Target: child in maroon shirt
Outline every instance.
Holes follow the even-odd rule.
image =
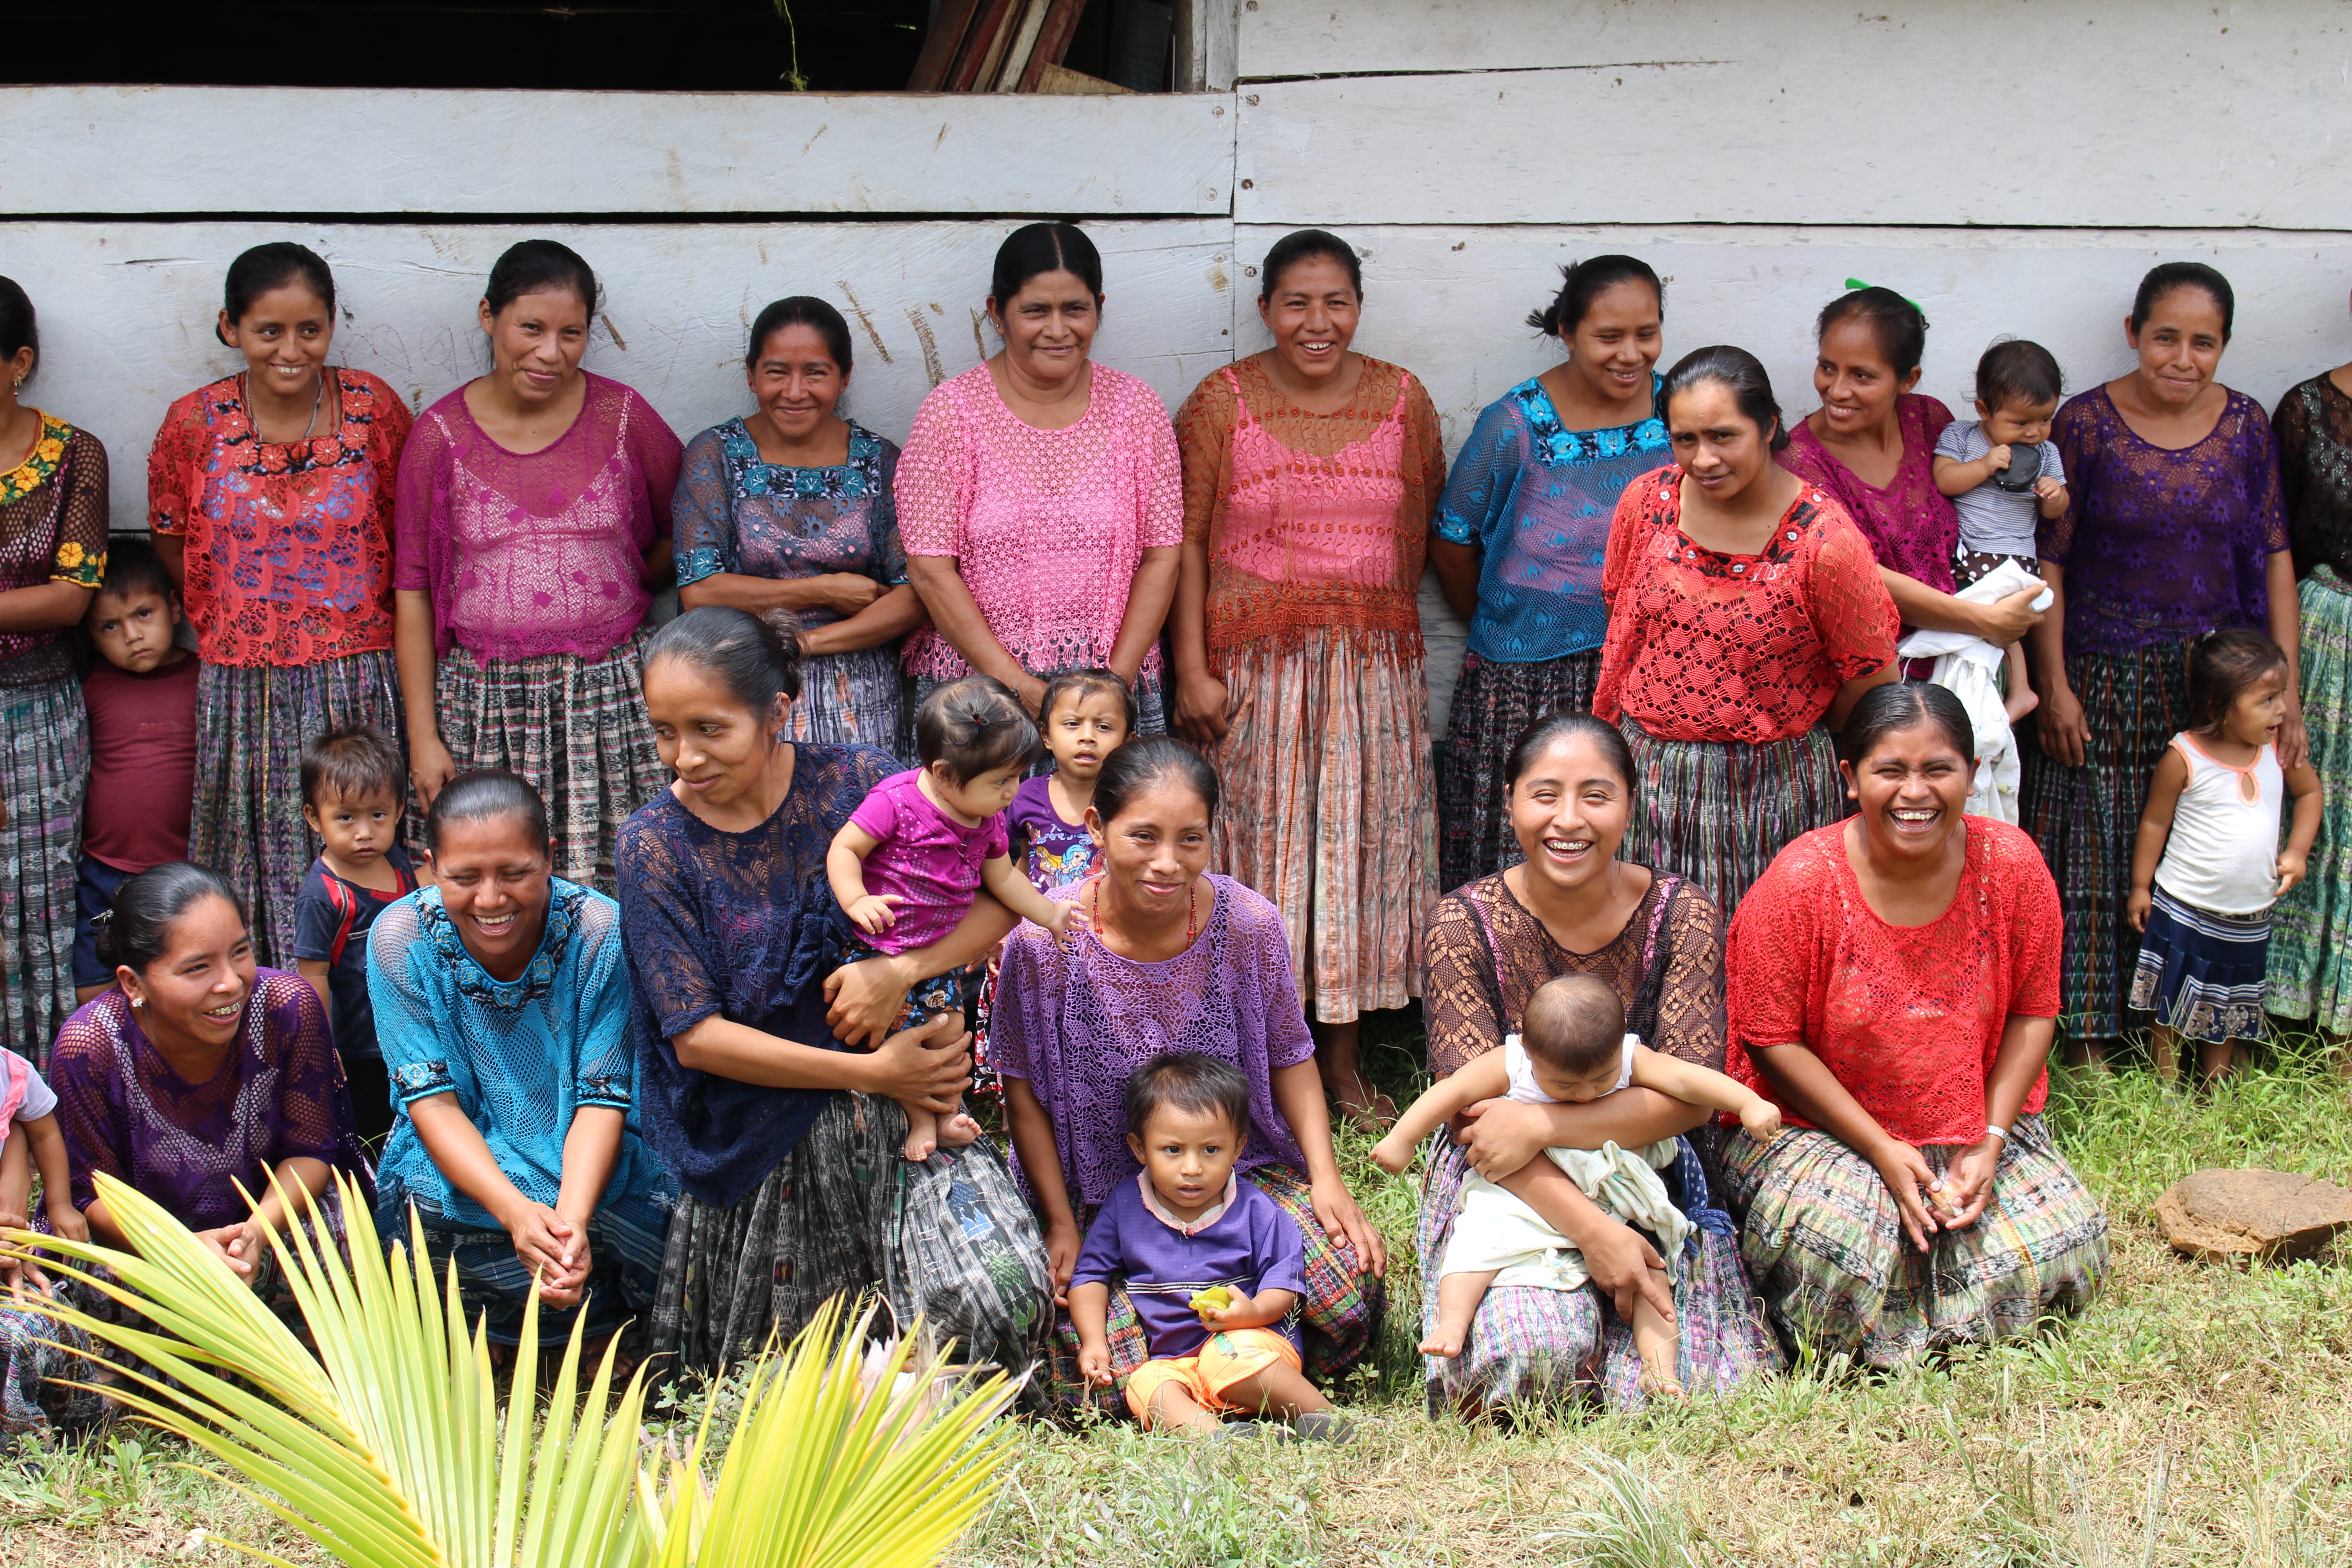
[[[175,639],[184,619],[180,596],[160,558],[145,540],[117,540],[111,544],[103,583],[90,602],[83,625],[99,656],[83,681],[91,757],[77,892],[78,916],[73,963],[78,1002],[86,1002],[113,984],[114,972],[97,958],[92,919],[111,907],[116,889],[131,875],[187,857],[194,784],[198,659]]]

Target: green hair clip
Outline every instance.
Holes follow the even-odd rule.
[[[1869,284],[1863,280],[1850,277],[1845,281],[1844,286],[1849,292],[1880,286]],[[1924,317],[1924,307],[1917,301],[1898,294],[1898,298],[1902,298]]]

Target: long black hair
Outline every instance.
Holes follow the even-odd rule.
[[[2179,261],[2159,264],[2145,274],[2136,292],[2129,325],[2135,333],[2144,327],[2157,305],[2165,296],[2182,289],[2200,289],[2211,298],[2222,317],[2222,336],[2225,343],[2231,335],[2234,319],[2234,291],[2226,278],[2214,268],[2200,262]]]
[[[576,294],[588,314],[595,313],[601,289],[593,268],[577,252],[555,240],[538,238],[520,242],[505,250],[494,264],[486,283],[484,300],[495,318],[518,298],[537,291],[562,289]]]
[[[1092,806],[1099,821],[1107,826],[1118,817],[1131,801],[1165,777],[1171,777],[1195,790],[1213,820],[1220,805],[1221,790],[1217,772],[1196,750],[1173,737],[1163,734],[1138,736],[1109,753],[1098,773]]]
[[[1645,284],[1658,300],[1661,316],[1664,309],[1664,284],[1650,265],[1629,255],[1607,254],[1561,267],[1562,285],[1554,299],[1546,306],[1528,314],[1526,323],[1547,336],[1562,337],[1572,333],[1601,294],[1622,282],[1633,281]]]
[[[166,862],[127,879],[117,889],[110,910],[98,922],[96,950],[100,962],[142,973],[169,952],[171,926],[192,906],[213,896],[226,900],[243,922],[247,912],[235,889],[218,872],[186,861]]]
[[[1714,345],[1694,351],[1676,363],[1664,378],[1655,410],[1671,429],[1671,405],[1675,396],[1701,384],[1712,382],[1725,385],[1732,392],[1738,411],[1760,429],[1770,428],[1769,450],[1776,453],[1787,447],[1790,437],[1762,363],[1749,352],[1731,345]]]
[[[1558,742],[1575,736],[1591,742],[1624,784],[1630,797],[1634,789],[1636,770],[1628,743],[1618,728],[1588,713],[1562,710],[1538,719],[1520,732],[1507,754],[1504,775],[1507,787],[1515,785],[1538,758]]]
[[[336,299],[335,283],[329,265],[319,254],[296,242],[279,241],[250,247],[234,259],[226,272],[224,287],[224,310],[230,325],[240,324],[262,296],[299,281],[325,304],[331,322]],[[226,344],[226,339],[216,322],[215,334]]]
[[[1103,297],[1103,267],[1099,253],[1092,240],[1075,224],[1055,221],[1034,223],[1014,230],[1001,245],[992,265],[991,290],[997,312],[1005,312],[1030,279],[1056,270],[1068,270],[1083,281],[1100,307]]]
[[[797,617],[790,611],[776,607],[757,616],[735,606],[706,605],[685,611],[658,629],[647,642],[640,668],[649,673],[659,660],[675,658],[708,670],[756,718],[769,714],[779,696],[796,700],[802,689],[801,635]]]
[[[519,820],[529,841],[544,848],[551,842],[546,806],[538,791],[519,775],[505,769],[478,769],[457,774],[443,786],[427,809],[424,826],[425,847],[437,856],[443,834],[451,824],[511,818]]]
[[[1967,709],[1956,694],[1939,686],[1894,681],[1871,689],[1856,702],[1837,739],[1841,760],[1858,769],[1882,741],[1891,734],[1907,731],[1923,724],[1934,725],[1970,765],[1977,758],[1976,739]]]

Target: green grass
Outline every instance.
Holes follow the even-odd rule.
[[[2107,1292],[2072,1331],[1870,1380],[1806,1369],[1647,1419],[1573,1414],[1534,1416],[1514,1427],[1426,1418],[1412,1352],[1414,1182],[1385,1177],[1368,1163],[1369,1139],[1342,1135],[1348,1173],[1396,1250],[1391,1321],[1373,1375],[1349,1395],[1367,1419],[1359,1442],[1340,1450],[1249,1440],[1191,1447],[1118,1426],[1025,1428],[998,1498],[956,1561],[965,1568],[1149,1563],[1157,1568],[1263,1568],[1544,1563],[1620,1568],[2337,1568],[2352,1560],[2352,1277],[2336,1258],[2249,1271],[2187,1264],[2162,1245],[2150,1208],[2167,1184],[2204,1165],[2263,1165],[2348,1179],[2352,1132],[2344,1082],[2307,1040],[2209,1095],[2163,1089],[2142,1073],[2058,1076],[2049,1116],[2061,1145],[2108,1208],[2116,1252]],[[187,1536],[199,1526],[270,1542],[296,1562],[312,1561],[215,1481],[165,1466],[155,1439],[125,1428],[79,1449],[33,1452],[0,1472],[0,1563],[73,1568],[238,1559]],[[1374,1075],[1399,1098],[1417,1086],[1419,1039],[1408,1018],[1367,1031]]]

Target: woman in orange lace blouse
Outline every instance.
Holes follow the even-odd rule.
[[[2044,1317],[2077,1313],[2095,1293],[2108,1258],[2105,1215],[2053,1145],[2041,1116],[2057,1010],[2062,927],[2058,891],[2034,843],[2014,826],[1962,815],[1974,769],[1975,741],[1960,701],[1941,688],[1890,686],[1868,693],[1847,721],[1841,770],[1857,816],[1796,839],[1756,884],[1732,922],[1727,969],[1732,1030],[1725,1069],[1779,1102],[1790,1130],[1772,1145],[1727,1138],[1722,1154],[1727,1194],[1742,1221],[1741,1255],[1781,1337],[1876,1367],[1899,1365],[1936,1348],[2027,1335]]]
[[[1370,1089],[1357,1061],[1360,1014],[1417,997],[1421,920],[1435,894],[1434,805],[1416,591],[1444,468],[1436,415],[1422,383],[1403,369],[1351,352],[1362,292],[1356,254],[1335,235],[1303,229],[1276,243],[1263,265],[1259,310],[1275,346],[1208,375],[1179,411],[1176,431],[1183,462],[1185,531],[1172,626],[1178,731],[1209,747],[1232,792],[1216,823],[1216,864],[1280,908],[1303,997],[1311,1008],[1324,1081],[1345,1112],[1367,1126],[1394,1117],[1394,1106]]]
[[[1836,500],[1788,472],[1775,458],[1789,440],[1762,365],[1742,349],[1717,346],[1685,356],[1665,378],[1659,399],[1677,462],[1628,484],[1616,510],[1602,578],[1612,614],[1592,711],[1622,725],[1643,785],[1628,843],[1634,857],[1694,879],[1728,912],[1787,841],[1844,815],[1831,733],[1865,689],[1895,678],[1896,616],[1866,540]]]

